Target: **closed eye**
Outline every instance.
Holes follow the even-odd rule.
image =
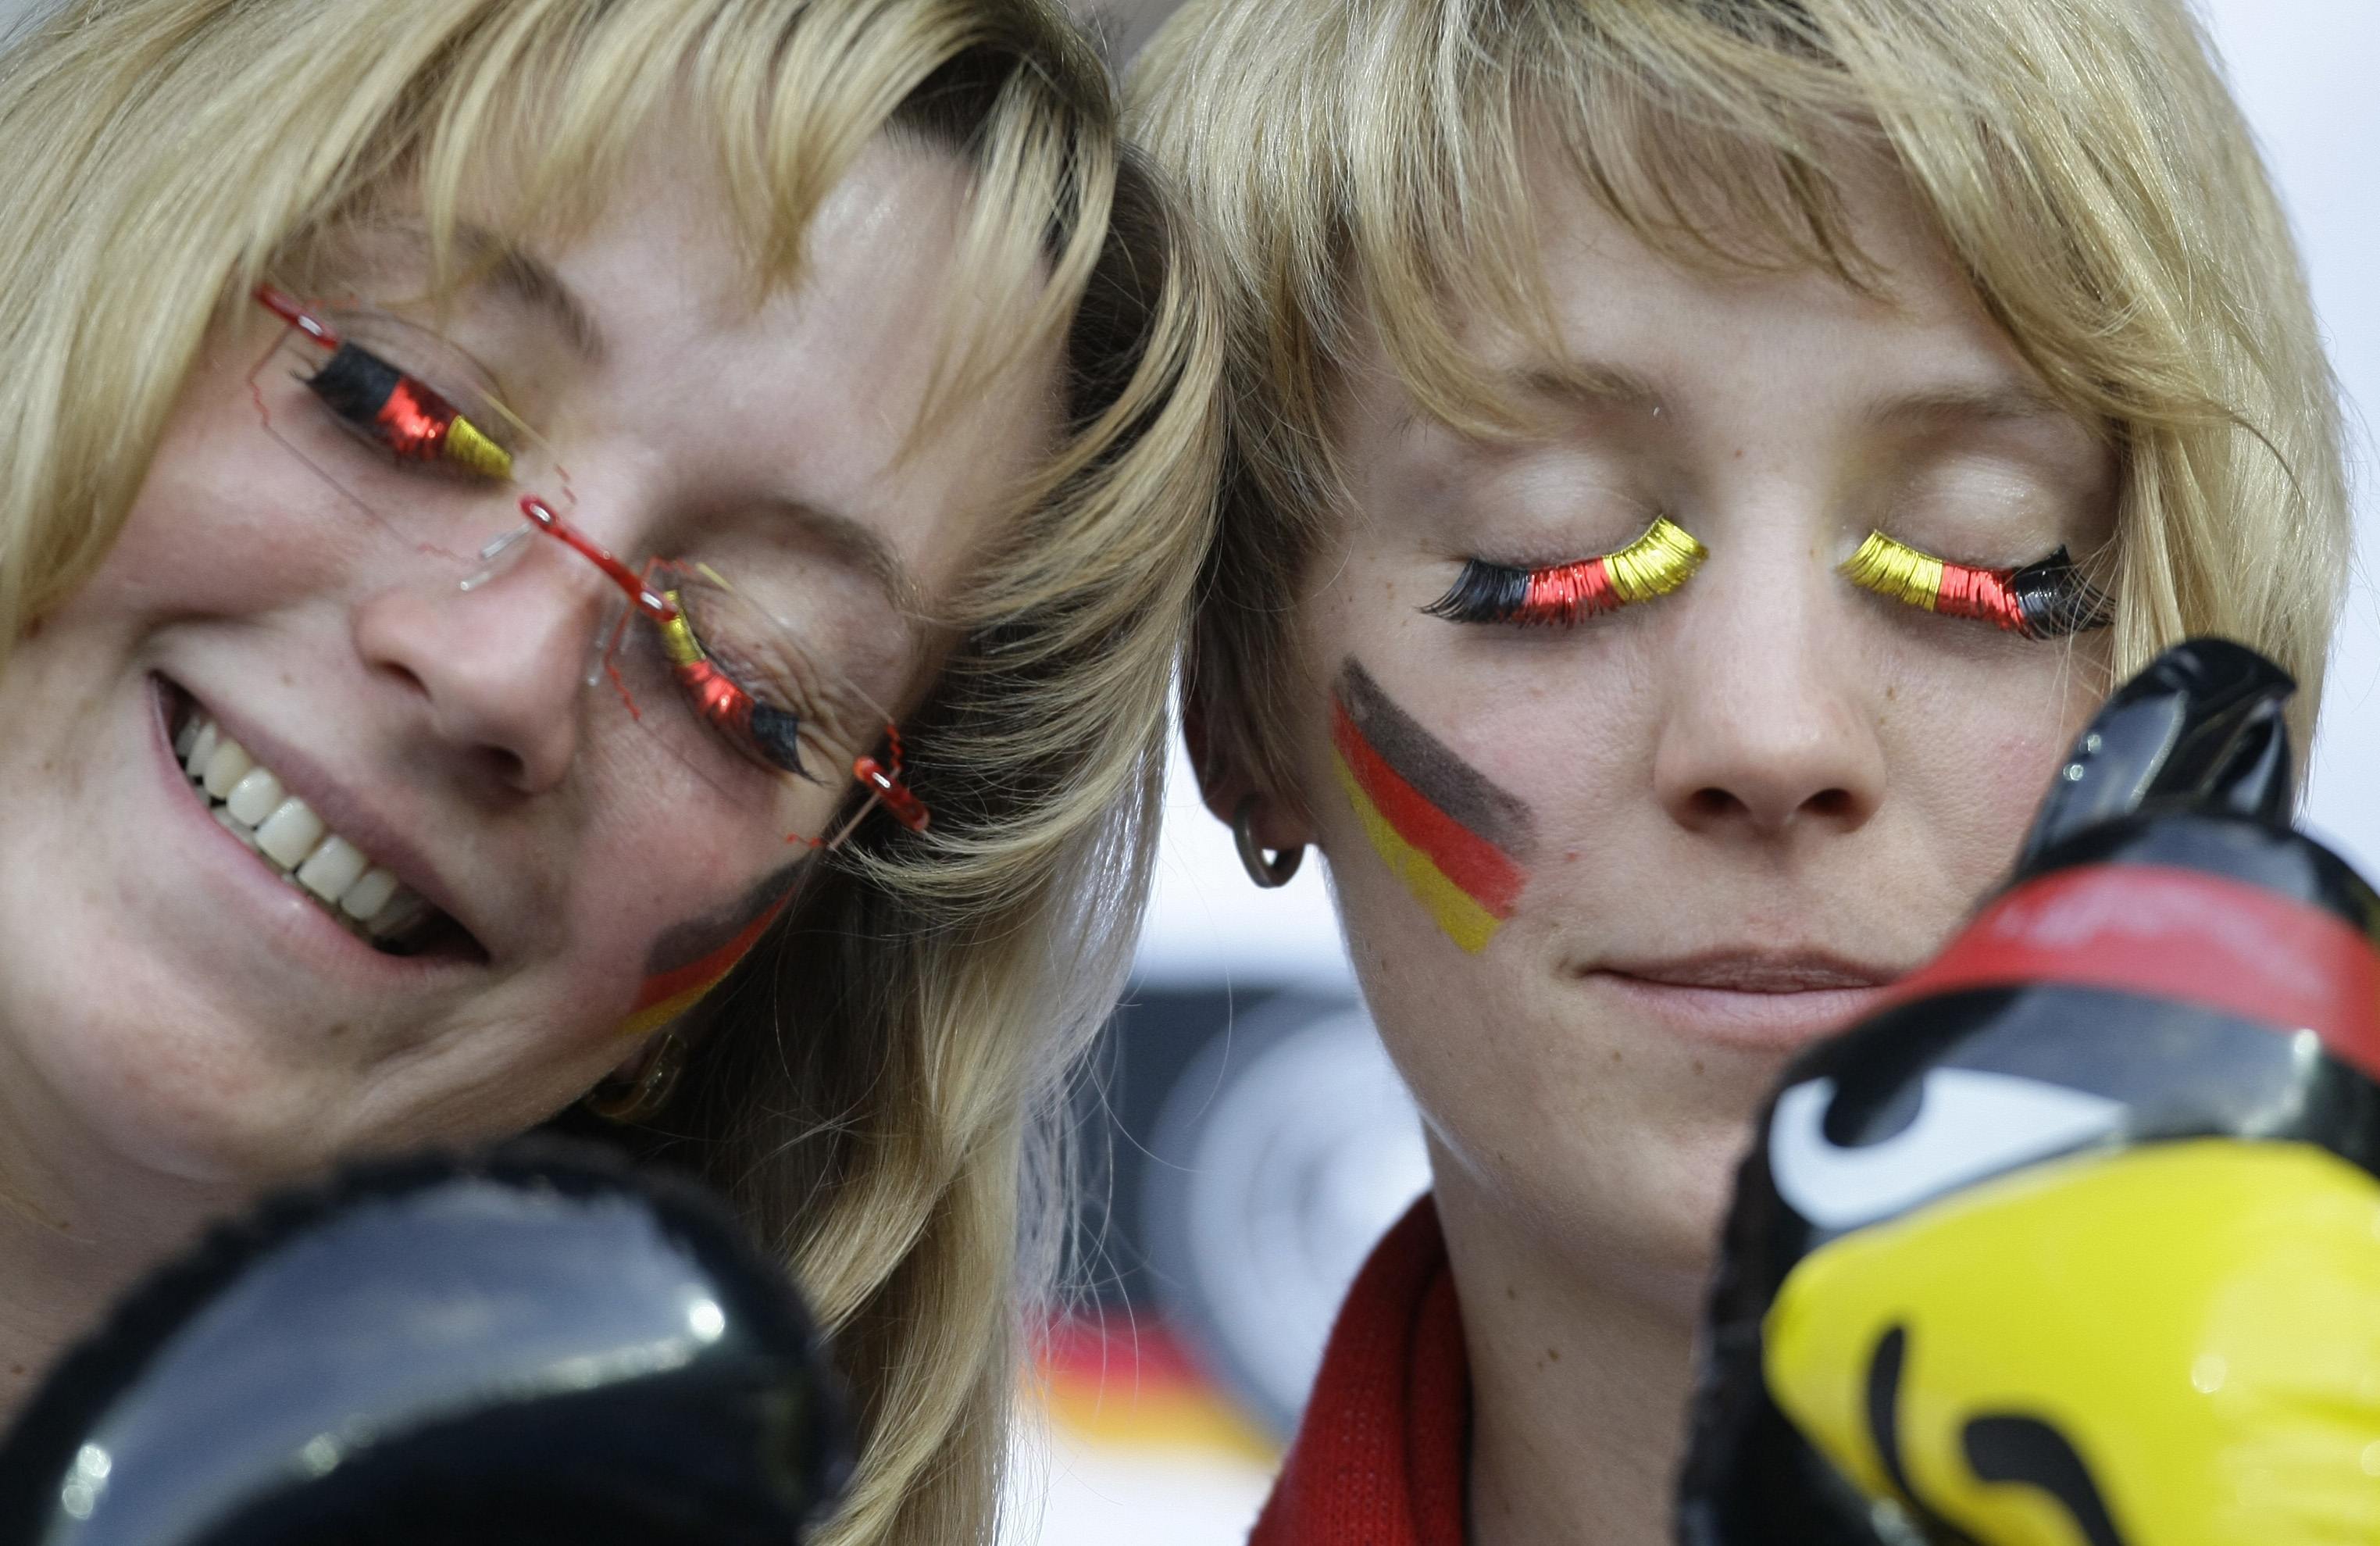
[[[1905,604],[1951,616],[1991,622],[2003,630],[2034,639],[2056,639],[2105,627],[2113,621],[2113,603],[2083,576],[2063,546],[2041,560],[2015,568],[1990,568],[1946,560],[1900,542],[1881,531],[1873,531],[1840,569],[1854,585]]]
[[[1701,542],[1666,517],[1659,517],[1636,540],[1611,554],[1560,565],[1524,569],[1471,557],[1449,590],[1423,610],[1431,615],[1463,623],[1562,627],[1671,592],[1691,578],[1708,554]]]
[[[490,481],[510,481],[514,462],[509,451],[436,388],[358,344],[344,341],[305,384],[344,425],[402,462],[438,465]]]

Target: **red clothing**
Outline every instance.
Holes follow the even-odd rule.
[[[1469,1415],[1468,1369],[1456,1293],[1432,1199],[1426,1194],[1383,1238],[1362,1269],[1337,1320],[1294,1445],[1251,1536],[1250,1546],[1463,1546]]]

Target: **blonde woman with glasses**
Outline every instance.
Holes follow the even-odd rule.
[[[1258,1542],[1651,1544],[1668,1540],[1696,1323],[1718,1220],[1754,1109],[1790,1053],[1851,1019],[1935,950],[2005,868],[2062,752],[2112,683],[2185,635],[2223,634],[2256,646],[2298,677],[2297,744],[2305,745],[2347,563],[2338,407],[2284,217],[2188,7],[2165,0],[1191,0],[1139,66],[1137,121],[1222,255],[1235,445],[1196,630],[1188,718],[1208,805],[1236,829],[1257,883],[1274,883],[1305,845],[1322,849],[1369,1008],[1424,1114],[1435,1189],[1381,1244],[1352,1291]]]
[[[1051,1114],[1065,1068],[1117,991],[1145,877],[1168,683],[1212,499],[1217,358],[1198,270],[1117,139],[1107,76],[1069,24],[1035,0],[83,0],[34,23],[0,63],[0,323],[8,466],[0,478],[0,1408],[12,1405],[127,1278],[254,1190],[358,1153],[502,1138],[564,1114],[710,1179],[793,1271],[830,1327],[864,1428],[861,1459],[834,1540],[985,1540],[997,1494],[1020,1286],[1049,1269],[1060,1165]]]

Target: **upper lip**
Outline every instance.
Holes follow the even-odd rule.
[[[1663,985],[1760,993],[1781,993],[1867,989],[1889,984],[1904,974],[1900,968],[1859,961],[1820,949],[1779,950],[1723,948],[1684,956],[1608,961],[1597,969]]]
[[[190,699],[196,712],[209,715],[258,762],[281,781],[286,792],[303,800],[332,832],[347,840],[428,903],[447,914],[484,946],[485,938],[464,911],[455,895],[428,858],[390,822],[358,801],[321,763],[305,752],[184,685],[176,684]]]

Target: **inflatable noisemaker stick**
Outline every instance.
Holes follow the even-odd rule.
[[[2294,684],[2262,656],[2232,644],[2202,640],[2170,650],[2111,699],[2060,772],[2006,889],[1878,1014],[1798,1058],[1781,1080],[1741,1173],[1706,1321],[1678,1524],[1682,1546],[2293,1546],[2380,1540],[2380,899],[2343,859],[2286,826],[2291,764],[2281,710]]]
[[[847,1430],[817,1333],[783,1274],[746,1241],[722,1205],[689,1187],[638,1174],[601,1151],[542,1143],[477,1161],[422,1159],[352,1170],[327,1188],[278,1197],[150,1277],[44,1382],[0,1453],[0,1540],[11,1546],[796,1546],[838,1494],[848,1461]]]

